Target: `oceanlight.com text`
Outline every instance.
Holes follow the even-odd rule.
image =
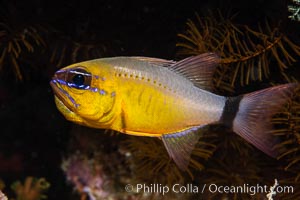
[[[127,184],[125,187],[126,192],[137,193],[155,193],[165,195],[169,193],[194,194],[202,194],[205,192],[213,193],[238,194],[245,194],[254,195],[260,193],[268,195],[274,195],[283,193],[290,194],[294,193],[294,189],[293,186],[284,186],[278,185],[276,179],[276,185],[272,186],[273,185],[265,185],[257,184],[255,185],[245,184],[237,186],[229,186],[214,184],[215,183],[201,185],[189,184],[181,185],[183,184],[175,184],[170,186],[156,183],[150,184],[146,184],[144,183],[132,185],[133,184]]]

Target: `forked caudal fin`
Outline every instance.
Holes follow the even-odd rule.
[[[290,83],[292,84],[286,84],[273,87],[250,93],[242,96],[242,98],[239,97],[235,97],[236,99],[240,98],[238,110],[235,117],[232,122],[232,127],[233,131],[242,137],[247,141],[268,155],[272,157],[278,156],[278,152],[273,147],[278,143],[277,138],[273,136],[271,132],[272,128],[271,119],[274,114],[280,110],[290,97],[294,90],[298,84]],[[226,121],[222,120],[224,121],[226,125]]]

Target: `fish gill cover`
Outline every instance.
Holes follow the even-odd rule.
[[[123,190],[126,184],[158,184],[170,186],[177,184],[186,185],[192,183],[198,186],[206,184],[216,184],[226,186],[254,185],[258,184],[272,186],[275,178],[282,185],[290,185],[294,187],[294,193],[277,193],[273,199],[298,199],[300,195],[300,134],[300,88],[272,120],[274,127],[272,134],[280,139],[280,143],[273,148],[284,149],[277,159],[272,159],[260,152],[240,137],[223,127],[208,127],[200,132],[201,138],[194,149],[189,167],[186,172],[181,171],[169,157],[161,141],[156,138],[126,136],[113,132],[91,129],[70,124],[63,119],[56,111],[48,83],[53,73],[59,68],[75,62],[103,57],[121,55],[135,55],[152,56],[176,60],[191,55],[195,55],[210,51],[218,53],[221,58],[221,63],[215,73],[214,82],[215,92],[228,96],[237,95],[274,85],[300,81],[299,61],[300,51],[299,25],[299,1],[247,1],[248,9],[237,1],[185,2],[172,5],[163,2],[155,4],[136,2],[123,3],[104,1],[100,3],[89,1],[84,3],[77,1],[72,3],[57,1],[46,3],[42,1],[28,1],[21,3],[10,1],[1,1],[0,44],[0,117],[1,121],[0,164],[0,190],[11,199],[35,200],[44,198],[53,199],[236,199],[267,199],[266,193],[212,193],[208,191],[196,193],[180,194],[170,192],[164,195],[158,192],[138,193],[135,189],[131,194]],[[226,17],[227,5],[231,5],[233,14]],[[140,9],[135,9],[133,3]],[[207,12],[208,8],[214,11]]]

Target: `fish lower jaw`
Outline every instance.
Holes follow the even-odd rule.
[[[80,124],[84,124],[83,123],[82,117],[81,119],[77,114],[73,112],[64,104],[62,100],[60,100],[60,98],[55,95],[55,102],[58,109],[64,116],[67,120]]]

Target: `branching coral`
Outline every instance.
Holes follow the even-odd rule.
[[[300,47],[295,44],[277,28],[271,28],[267,22],[266,22],[264,26],[259,26],[257,31],[245,25],[237,25],[221,16],[217,17],[212,16],[205,18],[201,18],[196,14],[196,22],[188,20],[187,25],[188,27],[186,33],[178,34],[179,38],[183,41],[177,43],[177,46],[181,48],[178,54],[189,55],[195,55],[210,51],[219,53],[222,59],[221,65],[216,74],[216,87],[230,91],[234,88],[237,79],[240,85],[249,84],[250,80],[260,80],[270,75],[270,67],[272,63],[272,70],[275,70],[274,66],[279,70],[285,69],[296,61],[295,57],[300,55]]]

